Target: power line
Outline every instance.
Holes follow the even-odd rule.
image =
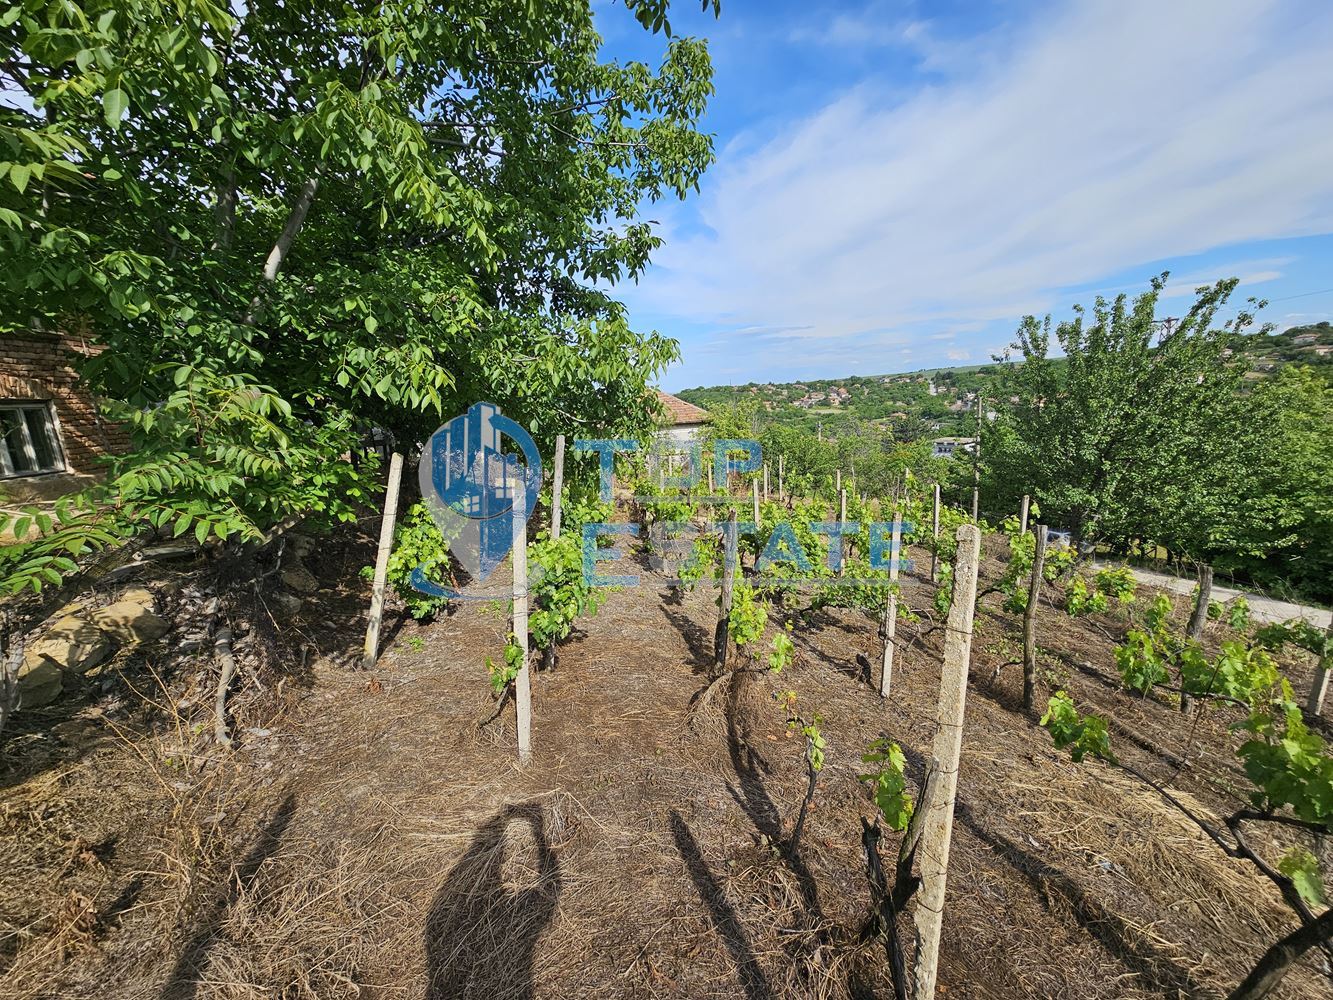
[[[1270,303],[1277,302],[1288,301],[1294,299],[1333,292],[1333,288],[1327,288],[1325,289],[1311,291],[1269,300]]]

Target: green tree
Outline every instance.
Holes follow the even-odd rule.
[[[1112,303],[1098,297],[1090,318],[1077,306],[1074,318],[1052,328],[1051,319],[1024,318],[1011,351],[1018,351],[1021,363],[1008,367],[1001,378],[997,420],[983,428],[983,453],[991,500],[1014,507],[1021,493],[1031,493],[1053,524],[1067,526],[1081,542],[1104,541],[1120,547],[1151,539],[1192,557],[1207,559],[1244,542],[1250,518],[1248,469],[1268,439],[1263,417],[1242,394],[1244,366],[1228,362],[1227,345],[1253,321],[1246,309],[1218,329],[1213,322],[1235,289],[1235,278],[1196,291],[1196,300],[1182,319],[1159,322],[1155,310],[1167,276],[1163,274],[1132,302],[1123,294]]]
[[[201,0],[13,0],[0,4],[0,83],[25,95],[32,109],[0,108],[0,235],[7,261],[0,293],[0,328],[81,326],[106,347],[85,374],[132,430],[135,450],[114,470],[107,508],[127,531],[146,523],[247,536],[294,512],[344,513],[355,479],[338,461],[368,424],[387,426],[409,443],[479,397],[497,402],[546,442],[556,431],[629,433],[649,427],[655,408],[646,386],[677,355],[674,341],[634,331],[607,288],[641,273],[660,239],[642,213],[653,201],[690,192],[713,157],[711,138],[697,127],[713,85],[706,44],[671,34],[667,0],[627,0],[626,8],[665,43],[659,66],[602,59],[590,0],[393,0],[373,4],[252,2],[237,8]]]
[[[1264,585],[1289,588],[1314,600],[1333,601],[1333,501],[1327,484],[1333,482],[1333,388],[1317,370],[1307,367],[1287,366],[1255,389],[1252,399],[1252,432],[1263,436],[1264,446],[1254,450],[1253,460],[1240,471],[1245,475],[1251,515],[1241,531],[1241,541],[1234,554],[1224,554],[1216,561],[1220,569],[1239,572]]]

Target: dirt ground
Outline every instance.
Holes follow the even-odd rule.
[[[779,679],[760,674],[725,687],[700,708],[710,666],[715,592],[673,590],[642,566],[642,586],[619,591],[560,651],[555,671],[534,676],[534,760],[517,763],[512,709],[482,729],[492,707],[483,658],[501,654],[508,621],[503,606],[469,602],[431,624],[391,623],[377,670],[353,670],[367,596],[355,570],[371,559],[368,536],[325,545],[315,568],[325,587],[286,630],[281,682],[239,693],[238,745],[229,754],[207,749],[207,661],[181,667],[171,645],[114,663],[77,696],[17,718],[3,740],[0,789],[0,995],[5,997],[230,998],[863,998],[892,996],[880,943],[861,940],[868,904],[858,817],[871,814],[859,756],[882,733],[902,743],[917,781],[934,731],[942,639],[928,615],[902,626],[892,697],[882,701],[857,658],[880,662],[875,622],[839,608],[793,618],[797,660]],[[1142,783],[1099,762],[1072,763],[1021,710],[1021,667],[993,668],[1020,655],[1019,623],[988,596],[977,618],[938,990],[944,998],[1224,997],[1267,945],[1296,925],[1273,887],[1217,848]],[[1110,713],[1117,753],[1214,813],[1238,805],[1233,711],[1205,708],[1196,727],[1167,701],[1120,693],[1111,650],[1127,624],[1121,611],[1078,621],[1043,607],[1043,692],[1064,687],[1081,706]],[[770,694],[782,686],[824,717],[828,756],[799,855],[782,850],[804,790],[803,754]],[[1274,994],[1292,1000],[1333,995],[1311,958]],[[912,576],[903,589],[910,608],[929,609],[933,586]],[[988,538],[982,585],[1002,572],[1003,543]],[[156,581],[168,604],[186,577]],[[1299,690],[1307,682],[1308,663],[1287,663]],[[1209,644],[1227,637],[1210,623]]]

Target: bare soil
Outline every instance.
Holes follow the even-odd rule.
[[[371,539],[358,534],[323,547],[314,567],[326,586],[280,634],[283,662],[236,696],[238,743],[230,753],[207,748],[209,664],[173,655],[172,643],[115,662],[76,696],[15,719],[0,768],[0,995],[5,997],[230,998],[884,998],[892,995],[880,943],[862,937],[868,906],[858,817],[871,814],[859,756],[881,734],[901,742],[918,781],[934,730],[942,641],[929,612],[934,587],[909,577],[904,597],[922,620],[901,625],[892,697],[882,701],[857,656],[880,662],[876,625],[865,614],[837,609],[791,617],[798,658],[780,677],[743,676],[701,703],[711,664],[715,592],[672,590],[643,566],[642,586],[620,591],[560,650],[555,671],[534,675],[534,760],[518,766],[512,708],[482,728],[493,707],[482,659],[502,654],[507,610],[493,603],[465,603],[433,623],[392,626],[377,670],[354,670],[367,594],[355,571],[370,560]],[[963,998],[1223,997],[1269,944],[1296,925],[1275,890],[1242,862],[1232,861],[1146,786],[1101,763],[1073,764],[1021,710],[1021,667],[993,668],[1019,657],[1021,624],[988,596],[977,617],[943,943],[940,996]],[[1233,710],[1204,707],[1196,724],[1165,699],[1122,694],[1110,652],[1127,625],[1123,611],[1079,620],[1042,607],[1043,693],[1060,688],[1117,720],[1112,740],[1123,757],[1216,814],[1239,804]],[[799,855],[784,849],[805,785],[801,751],[770,694],[782,686],[824,717],[828,754]],[[1292,1000],[1333,995],[1311,958],[1274,995]],[[988,538],[982,585],[1002,574],[1004,543]],[[1287,663],[1298,689],[1308,681],[1308,662]],[[155,581],[169,599],[184,579]],[[1228,637],[1219,624],[1209,624],[1208,643]]]

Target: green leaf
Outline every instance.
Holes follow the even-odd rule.
[[[1307,904],[1318,908],[1325,903],[1326,897],[1323,881],[1315,856],[1305,849],[1297,847],[1290,850],[1278,863],[1278,870],[1292,881],[1298,893]]]
[[[106,91],[103,95],[103,106],[105,119],[108,125],[114,129],[118,128],[128,109],[129,103],[128,95],[118,87]]]

